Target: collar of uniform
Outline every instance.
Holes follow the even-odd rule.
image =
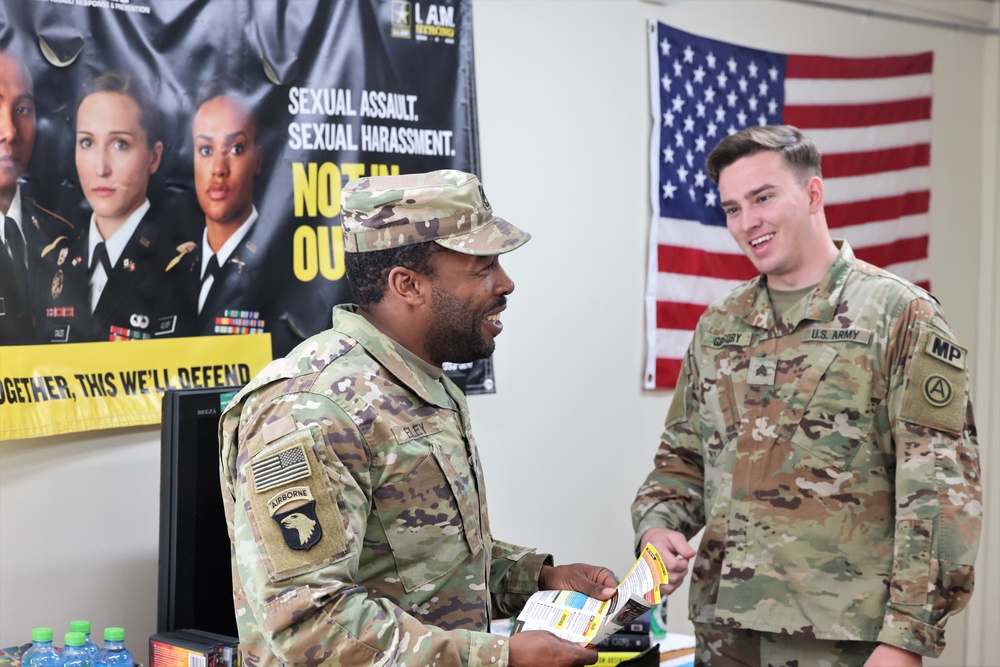
[[[827,273],[814,290],[808,296],[800,313],[796,312],[799,306],[792,306],[786,316],[788,322],[806,319],[822,322],[830,322],[833,318],[840,300],[840,295],[855,264],[855,257],[853,251],[847,241],[835,238],[834,242],[839,251]],[[758,276],[738,288],[732,300],[731,313],[745,321],[749,325],[767,330],[775,324],[775,317],[764,276]]]
[[[380,331],[365,318],[357,312],[358,306],[351,304],[342,304],[334,307],[332,329],[357,341],[374,358],[387,369],[403,384],[427,402],[444,409],[455,409],[445,385],[450,382],[437,368],[437,378],[428,372],[427,364]],[[419,365],[414,360],[422,361]]]
[[[93,257],[97,244],[103,241],[107,250],[111,265],[117,266],[121,257],[144,217],[151,207],[149,200],[145,199],[143,203],[129,215],[121,227],[108,239],[103,238],[97,227],[95,216],[92,214],[91,218],[88,245],[88,260]],[[149,233],[155,233],[156,227],[149,227]]]
[[[203,230],[201,263],[199,275],[204,276],[205,271],[212,256],[216,256],[218,264],[221,268],[225,262],[227,262],[250,232],[259,215],[256,207],[252,205],[252,211],[248,217],[226,241],[217,252],[213,253],[208,243],[207,228]]]
[[[855,258],[853,251],[847,241],[837,238],[834,242],[839,251],[827,273],[816,288],[807,298],[803,312],[803,318],[821,322],[829,322],[835,317],[841,294],[849,276],[854,268]]]
[[[15,221],[22,233],[22,237],[26,237],[24,230],[21,196],[21,189],[18,185],[15,189],[15,193],[10,205],[5,215]],[[5,233],[0,230],[0,241],[6,243]],[[4,221],[0,218],[0,224]]]

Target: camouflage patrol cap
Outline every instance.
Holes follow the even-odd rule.
[[[460,253],[475,255],[491,255],[509,252],[524,244],[531,236],[494,214],[477,176],[456,170],[441,170],[421,174],[363,177],[349,182],[342,191],[341,208],[345,252],[368,252],[432,241]]]

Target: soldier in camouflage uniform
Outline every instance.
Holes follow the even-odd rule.
[[[670,571],[669,593],[681,583],[693,558],[690,611],[697,638],[696,663],[716,665],[918,665],[943,650],[945,619],[967,606],[983,513],[976,434],[969,393],[968,352],[956,343],[935,298],[904,280],[857,259],[846,242],[832,240],[825,221],[819,150],[794,127],[749,128],[723,140],[707,158],[708,174],[718,184],[729,231],[762,275],[743,284],[709,307],[699,322],[683,365],[653,469],[639,490],[632,509],[638,547],[649,541],[659,548]],[[705,527],[697,554],[686,541]]]
[[[574,589],[602,599],[610,597],[616,580],[608,569],[580,564],[553,567],[551,556],[495,540],[490,529],[483,476],[464,395],[441,371],[442,361],[466,362],[490,355],[502,326],[499,317],[514,286],[496,257],[527,242],[529,235],[493,214],[476,177],[454,170],[425,174],[362,178],[344,186],[342,212],[348,276],[359,304],[335,308],[332,328],[305,341],[284,358],[273,362],[232,400],[220,423],[223,498],[233,550],[235,605],[244,665],[368,665],[427,666],[582,665],[596,662],[596,652],[564,641],[547,632],[526,632],[508,639],[488,633],[491,618],[513,615],[538,588]]]

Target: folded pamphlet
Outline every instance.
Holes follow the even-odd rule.
[[[660,602],[660,585],[668,582],[667,572],[661,556],[653,545],[647,544],[626,577],[618,585],[613,596],[608,600],[599,600],[578,592],[565,590],[538,591],[530,597],[512,625],[512,633],[533,630],[546,630],[566,640],[592,647],[630,624]]]

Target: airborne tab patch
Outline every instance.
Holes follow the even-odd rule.
[[[965,349],[946,339],[933,332],[928,338],[929,338],[926,348],[927,353],[960,369],[965,369],[967,352]]]

